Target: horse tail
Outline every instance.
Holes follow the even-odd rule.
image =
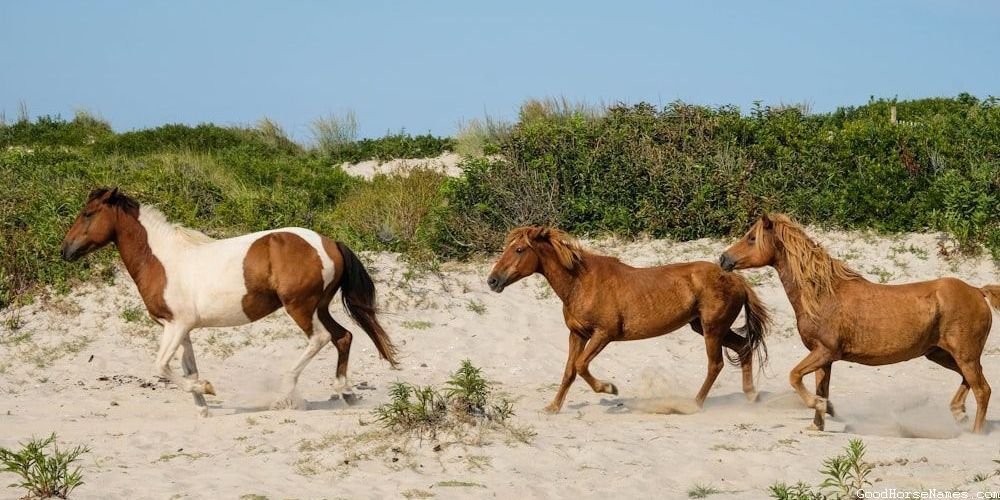
[[[336,245],[343,257],[344,267],[341,283],[342,301],[345,309],[356,323],[366,332],[375,345],[381,357],[389,362],[393,367],[397,366],[397,349],[377,319],[376,294],[374,284],[367,270],[352,250],[344,244],[338,241]]]
[[[734,330],[745,338],[746,342],[736,358],[727,353],[730,363],[737,364],[753,355],[756,355],[758,366],[762,367],[766,364],[768,356],[765,337],[771,325],[771,314],[769,310],[763,303],[748,282],[740,275],[736,274],[739,278],[740,284],[744,287],[745,299],[744,307],[746,319],[744,326]]]
[[[996,311],[1000,312],[1000,285],[988,285],[981,288],[981,290],[984,295],[989,303]]]

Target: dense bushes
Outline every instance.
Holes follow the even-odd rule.
[[[354,163],[365,160],[372,159],[383,161],[399,158],[424,158],[435,157],[453,149],[453,139],[438,137],[429,134],[413,136],[404,133],[390,134],[378,139],[363,139],[351,142],[329,150],[328,158],[338,162],[349,162]]]
[[[408,176],[379,176],[369,182],[347,176],[336,164],[350,159],[434,156],[455,146],[450,138],[398,135],[372,140],[330,142],[332,149],[306,151],[291,142],[275,124],[265,120],[252,128],[172,125],[116,135],[105,123],[82,113],[69,122],[50,117],[0,126],[0,286],[0,309],[37,283],[60,287],[105,268],[113,256],[109,251],[82,264],[65,264],[57,258],[60,239],[91,187],[116,184],[145,203],[157,203],[173,220],[222,236],[282,226],[306,226],[345,241],[359,249],[397,250],[421,258],[452,258],[496,250],[509,227],[528,223],[554,224],[579,233],[649,234],[682,238],[739,234],[764,210],[787,211],[806,223],[887,231],[944,230],[972,250],[984,244],[1000,259],[1000,101],[963,95],[953,99],[929,99],[902,102],[878,101],[825,114],[810,114],[797,107],[754,107],[747,115],[732,107],[709,108],[675,103],[660,109],[647,104],[602,109],[559,101],[531,101],[525,105],[515,126],[497,123],[467,132],[463,149],[500,154],[465,159],[463,177],[447,179],[437,172],[417,169]],[[896,106],[898,123],[890,123],[890,107]]]
[[[465,179],[450,183],[448,232],[440,234],[439,248],[450,256],[496,248],[505,226],[536,222],[556,223],[577,232],[608,232],[689,238],[733,234],[742,231],[763,210],[788,211],[803,221],[847,228],[872,228],[883,231],[913,231],[936,229],[950,232],[970,248],[983,242],[1000,258],[1000,107],[994,98],[983,102],[965,94],[956,99],[930,99],[898,103],[880,101],[827,114],[808,115],[798,108],[755,107],[748,116],[731,107],[708,108],[675,103],[659,110],[648,104],[610,107],[605,113],[536,113],[520,122],[501,146],[504,159],[468,161]],[[890,107],[896,105],[900,123],[889,123]]]

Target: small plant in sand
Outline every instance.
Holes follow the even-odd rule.
[[[772,497],[781,500],[802,500],[847,499],[854,498],[867,486],[873,483],[867,478],[873,469],[873,465],[863,460],[866,448],[863,442],[858,439],[852,439],[845,448],[845,453],[824,460],[823,467],[820,471],[826,478],[816,489],[802,482],[790,486],[782,482],[771,485],[770,492]]]
[[[697,499],[706,498],[709,496],[717,494],[722,493],[722,491],[712,486],[708,485],[709,486],[698,484],[687,491],[688,498]]]
[[[122,319],[129,323],[133,323],[141,321],[145,315],[144,311],[141,307],[135,306],[130,306],[123,309],[121,313]]]
[[[512,401],[494,395],[489,381],[484,378],[480,370],[466,359],[445,384],[446,388],[440,389],[430,386],[419,386],[402,382],[394,383],[390,389],[390,401],[375,408],[373,412],[377,420],[387,428],[436,437],[439,432],[446,431],[458,434],[467,426],[477,426],[496,429],[507,429],[519,441],[528,441],[533,433],[529,430],[509,426],[507,422],[514,414]]]
[[[66,498],[74,489],[83,484],[82,475],[79,467],[70,470],[70,465],[77,461],[81,455],[90,451],[88,447],[81,445],[68,450],[61,450],[55,442],[56,438],[54,433],[47,438],[31,440],[21,444],[22,449],[15,451],[0,447],[0,472],[7,472],[19,475],[20,481],[10,485],[10,487],[20,487],[28,492],[27,498]]]

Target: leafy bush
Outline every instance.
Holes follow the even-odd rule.
[[[22,444],[22,449],[15,451],[0,447],[0,472],[7,472],[19,475],[20,481],[9,486],[24,488],[32,498],[66,498],[76,488],[83,484],[80,467],[70,470],[70,466],[90,450],[85,446],[78,446],[69,450],[62,450],[55,444],[56,436],[53,434],[44,439],[34,439]]]
[[[447,151],[451,151],[453,147],[453,139],[438,137],[429,134],[412,136],[403,132],[395,134],[389,134],[381,138],[373,139],[363,139],[342,144],[336,148],[328,150],[322,150],[327,158],[335,162],[347,162],[354,163],[366,160],[375,160],[384,161],[403,158],[421,158],[436,157]]]
[[[439,204],[441,186],[445,178],[443,174],[435,170],[419,167],[408,172],[389,175],[377,175],[370,181],[358,183],[357,187],[347,194],[332,213],[329,224],[336,228],[334,232],[350,244],[360,248],[399,251],[420,254],[428,247],[424,242],[426,230],[424,226],[427,214]]]
[[[842,500],[858,498],[858,493],[873,483],[867,478],[873,469],[873,465],[864,461],[864,456],[866,449],[864,443],[858,439],[852,439],[845,448],[845,454],[825,459],[823,468],[820,472],[826,477],[816,490],[802,482],[789,486],[783,482],[774,484],[770,488],[772,498],[783,500],[812,500],[835,499]]]
[[[391,429],[435,436],[442,431],[452,431],[465,425],[478,425],[495,424],[502,427],[514,415],[512,403],[505,398],[498,398],[493,395],[490,382],[483,378],[481,370],[465,359],[459,368],[446,383],[446,387],[443,391],[431,386],[422,387],[406,383],[397,382],[390,387],[390,401],[373,409],[376,420]],[[530,431],[512,428],[521,436],[526,436]]]
[[[903,102],[880,100],[826,114],[807,114],[803,107],[768,107],[757,105],[746,116],[732,106],[713,108],[674,103],[660,109],[648,104],[611,107],[601,112],[578,110],[566,102],[529,103],[522,107],[521,119],[500,146],[501,158],[466,162],[466,180],[448,183],[448,213],[442,216],[435,247],[446,255],[459,256],[496,249],[497,236],[514,224],[546,221],[580,233],[611,232],[627,235],[643,233],[684,239],[739,234],[764,210],[788,211],[802,221],[846,228],[870,228],[886,232],[940,230],[952,233],[966,249],[974,250],[984,244],[1000,259],[1000,122],[1000,101],[963,95],[953,99],[927,99]],[[543,197],[512,195],[527,175]],[[889,122],[889,107],[897,106],[898,123]],[[546,193],[555,193],[553,205],[548,204]]]

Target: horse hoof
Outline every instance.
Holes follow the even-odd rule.
[[[831,417],[835,417],[835,413],[834,408],[832,404],[829,400],[827,400],[826,405],[826,413]]]
[[[204,394],[211,395],[215,396],[216,394],[214,387],[211,382],[207,381],[202,381],[201,393]]]
[[[346,404],[350,405],[354,405],[360,402],[361,397],[353,393],[342,393],[341,396]]]
[[[825,427],[825,425],[819,425],[815,422],[809,425],[806,430],[813,431],[824,431]]]
[[[555,414],[559,413],[560,409],[561,408],[553,403],[552,403],[543,408],[543,411],[548,414]]]
[[[615,384],[611,383],[608,383],[606,388],[606,392],[611,394],[614,395],[618,395],[619,393],[618,389]]]
[[[746,392],[745,394],[746,398],[749,402],[753,403],[757,401],[759,397],[759,393],[758,392],[754,390],[755,391]]]
[[[208,418],[212,416],[208,408],[200,408],[198,411],[198,416],[201,418]]]
[[[969,418],[967,414],[963,411],[958,412],[953,412],[954,420],[955,418],[956,423],[960,424],[964,424],[968,422]]]

